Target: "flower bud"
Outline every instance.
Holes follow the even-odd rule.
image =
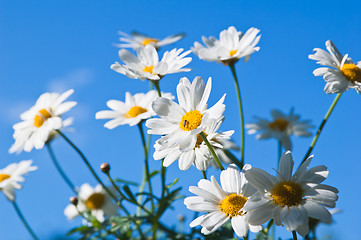
[[[101,171],[107,174],[109,173],[110,169],[110,165],[107,163],[102,163],[100,166]]]
[[[73,196],[73,197],[70,198],[70,202],[75,206],[77,206],[78,202],[78,198]]]

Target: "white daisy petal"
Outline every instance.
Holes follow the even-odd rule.
[[[74,107],[77,103],[72,101],[64,102],[74,91],[71,89],[62,94],[54,93],[45,93],[40,96],[33,107],[23,113],[20,117],[23,121],[14,125],[13,127],[15,131],[13,135],[15,142],[9,150],[9,154],[15,152],[19,153],[23,150],[29,152],[35,147],[37,149],[41,149],[47,141],[53,139],[52,137],[56,134],[55,130],[59,130],[71,123],[62,119],[62,115]]]

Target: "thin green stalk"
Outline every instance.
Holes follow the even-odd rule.
[[[224,168],[221,163],[218,157],[213,148],[209,142],[207,138],[203,132],[201,132],[199,133],[203,140],[206,144],[212,155],[216,162],[216,163],[221,170],[224,170]]]
[[[207,179],[206,172],[207,171],[202,171],[203,178],[206,179]]]
[[[120,191],[119,187],[116,185],[114,181],[111,177],[109,172],[106,174],[108,178],[115,190],[119,193],[122,198],[125,198],[124,194]],[[125,214],[129,217],[130,215],[129,211],[122,205],[120,201],[116,201],[117,205],[123,210]],[[135,224],[138,231],[141,237],[141,239],[146,239],[141,230],[139,224],[135,221],[132,222]]]
[[[117,238],[121,238],[122,237],[115,232],[112,232],[108,230],[108,229],[101,224],[99,223],[100,228],[104,230],[106,232],[109,234],[113,235]],[[88,217],[87,217],[80,211],[79,210],[76,205],[75,207],[79,215],[84,219],[89,222],[91,222]],[[90,211],[87,211],[87,214],[90,215],[95,218],[96,217],[92,216]],[[100,237],[100,229],[98,230],[98,234]]]
[[[76,145],[59,130],[56,130],[58,134],[62,136],[64,139],[80,156],[91,172],[92,174],[95,178],[102,186],[111,197],[116,201],[117,201],[117,199],[115,195],[108,189],[96,173],[85,156]]]
[[[235,69],[235,63],[230,63],[229,66],[231,70],[235,83],[237,94],[239,109],[240,113],[241,131],[241,164],[243,167],[244,163],[244,159],[245,145],[245,133],[244,120],[242,104],[241,94],[238,80]]]
[[[296,231],[292,231],[293,239],[293,240],[297,240],[297,235]]]
[[[134,201],[125,197],[123,193],[122,193],[118,187],[118,186],[115,185],[115,189],[116,189],[123,199],[127,200],[128,202],[133,204],[136,206],[140,207],[144,212],[148,214],[148,215],[151,219],[151,220],[155,222],[159,220],[154,216],[152,212],[151,212],[144,206],[140,204],[136,201]],[[175,235],[177,234],[172,230],[171,230],[164,226],[161,222],[157,222],[158,226],[164,231],[170,234]],[[115,184],[114,180],[111,178],[110,174],[107,174],[109,179],[112,183],[113,184]],[[123,206],[122,210],[124,208],[127,215],[127,213],[130,214],[127,211]],[[114,188],[114,185],[113,186]],[[118,205],[119,207],[119,204]]]
[[[46,146],[50,155],[51,158],[57,170],[63,179],[74,193],[77,195],[78,193],[74,185],[71,181],[67,176],[61,167],[55,156],[55,155],[51,146],[50,143],[47,143]]]
[[[277,168],[278,169],[281,156],[282,156],[282,146],[280,141],[278,141],[278,158],[277,163],[278,161]]]
[[[334,99],[324,118],[319,127],[307,152],[300,165],[302,165],[302,163],[304,163],[311,153],[316,144],[317,141],[320,135],[322,130],[331,114],[340,98],[342,94],[343,93],[338,93]]]
[[[154,210],[154,204],[152,187],[149,170],[148,153],[147,144],[145,139],[144,132],[142,127],[142,123],[140,122],[138,125],[139,130],[141,137],[143,147],[144,151],[145,171],[146,176],[146,180],[148,184],[149,191],[151,199],[151,203],[152,213]]]
[[[269,231],[272,226],[274,222],[274,221],[272,218],[267,225],[267,226],[264,230],[265,234],[267,234],[268,236]]]
[[[154,86],[156,89],[158,93],[158,96],[161,97],[162,97],[161,91],[159,85],[159,80],[153,80],[151,81]]]
[[[39,239],[31,228],[30,226],[24,217],[20,209],[16,203],[15,201],[12,201],[14,207],[18,215],[22,221],[28,231],[33,238],[34,240],[38,240]]]

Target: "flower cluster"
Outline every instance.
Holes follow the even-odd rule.
[[[99,169],[108,177],[110,187],[99,177],[82,151],[61,131],[72,123],[72,118],[62,117],[78,103],[65,100],[73,93],[72,89],[62,93],[44,93],[39,97],[34,106],[20,116],[22,121],[13,126],[15,143],[9,148],[10,153],[40,149],[46,145],[57,169],[74,194],[64,213],[69,220],[79,216],[85,221],[83,227],[73,230],[83,235],[81,239],[89,239],[96,234],[98,238],[135,239],[156,239],[160,230],[171,239],[194,239],[194,231],[189,235],[175,232],[160,222],[162,214],[180,197],[180,188],[173,190],[172,186],[178,182],[176,178],[172,184],[167,184],[166,171],[177,159],[179,169],[186,172],[192,165],[204,175],[197,186],[190,186],[188,190],[196,196],[187,196],[183,202],[189,210],[205,213],[190,221],[189,227],[201,227],[199,234],[219,236],[216,232],[227,228],[227,221],[236,235],[248,239],[250,231],[268,239],[268,231],[272,224],[285,227],[297,240],[296,233],[306,238],[319,222],[331,222],[331,213],[338,199],[338,190],[331,186],[323,184],[329,173],[325,165],[309,168],[314,155],[310,155],[325,124],[339,98],[338,94],[317,132],[305,157],[298,168],[293,172],[294,162],[290,151],[292,147],[291,136],[308,137],[312,135],[309,129],[313,127],[309,120],[302,120],[292,109],[288,115],[278,110],[271,110],[272,120],[256,117],[256,122],[245,124],[249,134],[257,133],[256,139],[276,139],[279,143],[279,162],[276,176],[245,163],[244,154],[245,141],[243,112],[240,91],[234,65],[243,57],[247,61],[251,54],[259,51],[260,30],[251,27],[244,34],[232,26],[220,33],[219,39],[202,37],[205,47],[196,41],[190,50],[183,52],[182,48],[163,52],[163,57],[159,59],[159,48],[184,38],[183,34],[174,35],[161,40],[134,32],[131,36],[120,31],[122,43],[116,45],[121,48],[131,48],[136,51],[137,56],[127,49],[119,49],[119,56],[124,63],[111,64],[111,69],[132,79],[149,80],[153,84],[149,92],[132,94],[125,91],[125,101],[111,99],[105,104],[111,109],[99,111],[95,114],[95,119],[110,119],[103,126],[111,130],[121,125],[139,126],[144,152],[144,177],[137,194],[129,185],[138,185],[121,179],[113,179],[110,173],[110,165],[104,162]],[[236,85],[239,106],[241,127],[241,136],[241,148],[231,138],[235,130],[220,131],[224,119],[226,93],[213,105],[209,104],[211,98],[212,80],[210,76],[206,83],[199,75],[191,81],[185,77],[181,77],[176,88],[177,102],[172,94],[160,91],[159,81],[169,74],[191,71],[186,67],[193,59],[188,56],[192,51],[202,60],[220,62],[231,68]],[[315,76],[324,76],[326,93],[341,93],[351,88],[359,92],[361,88],[361,61],[356,64],[346,55],[342,56],[331,41],[326,41],[326,47],[329,53],[319,48],[309,58],[324,66],[313,71]],[[85,182],[78,189],[61,168],[50,145],[55,136],[61,136],[78,154],[99,184],[94,188]],[[14,189],[20,189],[23,175],[38,168],[29,160],[11,164],[0,170],[0,189],[20,212],[15,202]],[[150,171],[149,160],[151,140],[150,135],[160,136],[154,143],[153,159],[162,161],[159,171]],[[152,181],[158,173],[161,178],[161,196],[154,195]],[[207,170],[211,166],[221,170],[219,182],[213,175],[207,179]],[[137,213],[132,215],[127,208],[128,204],[137,207]],[[20,215],[31,235],[35,235],[20,213]],[[240,151],[241,158],[234,152]],[[143,131],[143,124],[149,129]],[[233,233],[226,237],[233,238]],[[282,147],[286,150],[282,155]]]

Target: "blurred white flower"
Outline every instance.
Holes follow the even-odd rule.
[[[23,176],[21,176],[28,173],[28,172],[36,170],[39,167],[35,166],[31,166],[32,162],[32,160],[23,160],[22,162],[9,164],[8,166],[3,169],[0,169],[0,189],[10,201],[14,201],[15,199],[14,189],[20,189],[23,187],[18,183],[20,182],[24,182],[25,180]]]
[[[194,47],[191,48],[194,53],[201,59],[208,61],[212,61],[221,62],[226,65],[237,62],[240,58],[244,57],[248,58],[252,53],[257,52],[260,48],[256,46],[260,39],[260,35],[256,36],[260,31],[256,28],[249,28],[245,34],[241,32],[236,30],[236,27],[231,26],[226,30],[224,30],[220,33],[219,40],[214,37],[207,38],[203,36],[202,39],[206,47],[205,47],[198,42],[194,42]]]
[[[197,134],[197,139],[194,148],[188,151],[181,151],[180,145],[172,146],[174,147],[163,146],[162,143],[164,142],[163,137],[156,141],[155,146],[154,144],[155,151],[153,156],[155,160],[159,160],[164,158],[163,166],[167,167],[172,164],[175,160],[179,159],[179,166],[180,170],[187,170],[193,163],[197,168],[198,170],[203,171],[207,170],[208,166],[214,161],[212,156],[207,146],[204,142],[201,136]],[[214,121],[209,125],[205,128],[204,133],[207,139],[214,149],[222,149],[223,147],[221,143],[225,141],[230,138],[234,131],[233,130],[221,133],[217,133],[218,128],[219,128],[223,121],[223,118],[218,121]]]
[[[222,115],[225,109],[225,105],[223,103],[225,95],[212,107],[208,109],[207,103],[211,89],[211,78],[209,78],[206,87],[202,77],[196,77],[191,85],[190,81],[186,78],[181,78],[177,88],[177,93],[179,104],[175,103],[175,102],[163,97],[158,98],[153,102],[152,107],[154,111],[160,118],[155,118],[147,120],[146,125],[149,129],[147,134],[154,134],[163,135],[161,142],[157,142],[165,148],[179,146],[180,151],[185,152],[190,152],[187,154],[192,154],[191,150],[196,146],[197,140],[197,135],[201,132],[214,121],[218,121],[223,117]],[[190,156],[184,156],[187,158]]]
[[[71,220],[76,217],[79,216],[79,212],[83,214],[87,217],[87,213],[88,209],[94,217],[100,222],[104,222],[106,216],[113,216],[118,215],[118,209],[117,205],[113,203],[110,196],[106,192],[101,185],[97,185],[94,189],[87,183],[86,183],[81,186],[77,197],[78,201],[77,206],[70,204],[65,208],[64,213],[69,220]]]
[[[134,79],[149,80],[159,80],[167,74],[190,71],[191,69],[183,67],[189,63],[193,59],[190,57],[185,57],[191,52],[190,50],[182,53],[183,49],[174,49],[170,51],[165,52],[161,60],[159,61],[158,53],[155,48],[151,45],[147,45],[137,49],[137,56],[127,50],[123,49],[119,50],[119,55],[120,59],[124,62],[124,65],[117,62],[111,65],[111,69],[117,72],[125,75],[130,78]]]
[[[274,138],[280,141],[281,145],[287,150],[292,150],[292,144],[290,138],[291,135],[299,136],[304,137],[308,137],[313,134],[307,129],[313,127],[308,120],[300,121],[300,116],[295,114],[293,109],[291,109],[290,114],[286,115],[278,110],[272,110],[271,114],[274,120],[270,121],[259,117],[255,117],[258,121],[254,123],[246,124],[246,128],[248,128],[248,134],[253,134],[258,132],[256,139],[265,139]]]
[[[73,92],[72,88],[62,94],[48,92],[41,95],[36,102],[34,106],[27,111],[21,114],[20,117],[23,121],[13,125],[14,131],[13,135],[15,142],[9,150],[10,153],[25,151],[30,152],[34,147],[37,149],[41,149],[47,141],[51,140],[56,134],[55,130],[58,130],[73,123],[71,118],[63,120],[62,115],[78,104],[74,101],[64,102]]]
[[[235,164],[231,164],[227,169],[222,171],[220,178],[222,187],[219,186],[213,175],[210,181],[202,178],[198,183],[198,187],[192,186],[188,190],[198,196],[188,197],[183,201],[189,210],[207,213],[195,219],[190,223],[190,227],[194,227],[198,225],[202,225],[201,233],[207,235],[214,232],[230,219],[231,219],[232,228],[239,237],[243,237],[247,235],[249,229],[253,232],[257,232],[261,230],[263,226],[250,225],[247,220],[248,213],[242,209],[248,200],[257,190],[248,183],[244,176],[244,174],[239,172]],[[250,165],[246,164],[243,169],[250,169]]]
[[[124,102],[117,100],[110,100],[106,103],[108,107],[113,110],[108,110],[100,111],[96,113],[96,119],[112,119],[104,125],[107,128],[112,129],[120,125],[130,124],[128,125],[133,126],[144,120],[156,115],[151,106],[153,101],[158,98],[158,94],[154,89],[145,94],[143,93],[138,93],[132,96],[129,92],[126,92],[126,97]],[[175,99],[170,93],[162,93],[162,96],[169,99]]]
[[[297,231],[301,236],[305,237],[309,231],[309,217],[317,219],[326,222],[331,221],[331,213],[324,207],[335,208],[335,202],[338,198],[337,194],[338,190],[335,188],[321,183],[326,179],[329,173],[326,167],[322,165],[307,169],[313,157],[309,157],[296,171],[292,176],[294,162],[290,151],[288,151],[281,156],[277,177],[271,175],[261,169],[253,168],[244,171],[245,176],[249,183],[258,189],[258,197],[253,197],[245,204],[244,209],[247,213],[249,223],[257,225],[265,223],[271,219],[274,219],[274,223],[278,226],[282,225],[289,231]]]
[[[161,40],[147,36],[148,35],[141,34],[137,32],[132,32],[132,34],[130,35],[120,31],[119,30],[118,34],[122,36],[119,39],[120,41],[125,43],[116,44],[114,45],[120,48],[131,48],[136,49],[140,47],[143,47],[147,45],[151,45],[158,49],[163,46],[166,45],[171,44],[182,39],[185,35],[181,33],[169,36]]]
[[[347,54],[343,56],[329,39],[326,43],[326,47],[329,53],[322,49],[318,48],[314,49],[315,53],[308,56],[310,59],[318,61],[317,63],[326,67],[320,67],[313,71],[314,76],[323,76],[326,83],[324,90],[327,94],[334,93],[340,93],[345,91],[353,87],[357,92],[361,92],[361,60],[356,64],[349,58]]]

